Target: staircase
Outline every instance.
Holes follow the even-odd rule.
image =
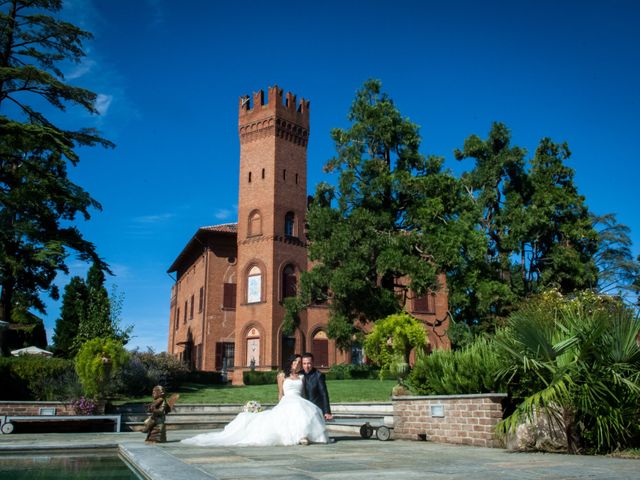
[[[166,416],[166,426],[168,430],[196,430],[201,429],[206,430],[221,429],[243,409],[243,405],[235,404],[224,405],[212,404],[177,404],[172,412]],[[334,421],[326,423],[329,431],[337,433],[358,433],[361,425],[368,422],[374,425],[393,426],[393,409],[391,403],[374,402],[376,403],[336,403],[331,406],[334,417]],[[131,403],[113,407],[110,413],[121,415],[121,431],[142,431],[143,423],[147,417],[146,404]],[[274,405],[262,405],[267,409],[272,408]]]

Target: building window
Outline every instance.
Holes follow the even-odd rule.
[[[194,318],[194,295],[191,295],[190,302],[190,314],[189,318],[190,320]]]
[[[285,236],[289,236],[290,237],[294,236],[295,217],[294,213],[290,211],[286,213],[285,218],[284,230]]]
[[[228,309],[235,309],[236,303],[236,283],[223,283],[223,308]]]
[[[179,306],[176,310],[175,321],[174,325],[174,329],[177,330],[179,326],[180,315],[180,311]]]
[[[257,266],[253,266],[250,270],[247,279],[247,303],[256,303],[261,301],[262,287],[262,275],[260,270]]]
[[[248,236],[254,236],[262,234],[261,227],[261,216],[259,211],[255,210],[250,214],[249,219],[248,232]]]
[[[249,172],[248,175],[248,183],[251,183],[252,179],[252,172]]]
[[[199,302],[198,313],[200,313],[203,311],[204,299],[204,287],[200,287],[199,294]]]
[[[283,180],[286,181],[286,169],[283,169]]]
[[[216,362],[215,369],[218,371],[226,370],[234,368],[235,344],[232,342],[216,342]]]
[[[265,179],[265,170],[263,167],[262,172],[262,179]]]
[[[432,314],[435,313],[435,294],[428,292],[420,296],[416,296],[413,300],[413,312],[416,313]]]
[[[295,177],[295,183],[297,186],[298,182],[298,175],[296,172]]]
[[[283,269],[282,278],[282,296],[283,298],[296,296],[297,290],[297,280],[294,267],[292,265],[288,265]]]
[[[185,323],[186,325],[188,310],[188,301],[185,301],[184,306],[184,314],[183,323]]]

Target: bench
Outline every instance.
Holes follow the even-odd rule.
[[[2,434],[8,434],[13,433],[15,429],[37,433],[44,431],[62,431],[69,432],[88,429],[91,431],[105,431],[120,432],[121,415],[71,415],[67,416],[61,415],[44,415],[30,416],[8,415],[6,416],[0,416],[0,430]],[[109,427],[112,430],[104,430]]]

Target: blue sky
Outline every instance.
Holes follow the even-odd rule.
[[[452,153],[471,133],[485,137],[493,121],[502,121],[512,130],[513,142],[532,153],[542,136],[569,143],[578,186],[594,213],[617,213],[619,221],[631,227],[635,254],[640,253],[640,218],[635,211],[640,170],[637,146],[640,130],[640,3],[633,1],[417,1],[227,2],[184,0],[66,0],[63,17],[94,33],[95,39],[85,45],[88,55],[82,64],[68,67],[66,79],[99,93],[100,118],[71,109],[63,120],[77,126],[95,126],[118,146],[115,150],[87,149],[70,176],[104,205],[90,221],[78,223],[86,238],[93,241],[116,275],[108,280],[124,293],[123,323],[135,325],[131,347],[166,349],[171,279],[165,271],[200,226],[236,221],[239,147],[237,131],[238,97],[275,84],[311,101],[311,135],[308,150],[309,193],[320,180],[328,180],[321,167],[335,153],[329,135],[330,128],[347,126],[346,114],[357,90],[367,78],[379,78],[403,114],[421,126],[423,153],[445,156],[446,166],[457,172],[472,168],[471,162],[456,162]],[[46,323],[50,339],[59,310],[59,302],[50,302]],[[71,258],[72,274],[84,274],[88,268]]]

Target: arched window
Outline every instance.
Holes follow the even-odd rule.
[[[312,352],[314,356],[314,364],[320,367],[324,367],[328,366],[328,339],[327,335],[324,331],[320,330],[313,335],[312,341]]]
[[[285,236],[287,236],[291,237],[295,235],[295,214],[291,211],[286,213],[285,218],[284,230]]]
[[[251,212],[249,217],[248,236],[254,236],[262,234],[261,225],[262,227],[261,220],[261,216],[259,210],[255,210]]]
[[[294,267],[292,265],[288,265],[283,269],[282,276],[282,296],[283,298],[296,296],[297,290],[297,280]]]
[[[250,270],[247,277],[247,303],[256,303],[262,301],[262,275],[261,271],[258,266],[253,266]]]

